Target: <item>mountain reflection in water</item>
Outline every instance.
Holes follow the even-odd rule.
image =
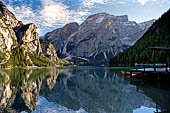
[[[60,68],[36,69],[18,69],[4,70],[0,70],[0,112],[10,112],[15,113],[25,111],[23,112],[44,113],[143,113],[141,112],[155,113],[165,111],[161,113],[168,113],[170,106],[169,104],[170,100],[170,93],[166,91],[155,88],[148,88],[136,85],[131,85],[129,81],[123,79],[120,75],[121,69],[117,69],[102,67],[64,67]]]

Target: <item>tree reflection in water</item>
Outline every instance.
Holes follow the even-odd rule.
[[[0,70],[0,106],[1,112],[18,112],[25,111],[29,112],[34,111],[34,113],[39,112],[44,112],[49,110],[58,111],[58,109],[65,111],[81,111],[91,113],[133,113],[134,111],[141,110],[141,108],[152,108],[156,113],[156,107],[162,111],[169,111],[169,104],[170,96],[169,92],[161,90],[150,88],[143,87],[138,85],[131,85],[128,81],[121,78],[119,69],[113,69],[102,67],[62,67],[64,68],[34,69],[22,69]],[[46,101],[42,101],[43,98]],[[37,102],[39,98],[39,103]]]

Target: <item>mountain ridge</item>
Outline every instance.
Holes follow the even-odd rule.
[[[166,63],[167,57],[165,52],[157,52],[156,56],[154,57],[153,51],[149,48],[152,47],[170,47],[170,40],[169,42],[170,36],[170,29],[169,31],[170,25],[170,21],[169,23],[170,17],[170,9],[160,17],[146,32],[140,40],[139,40],[132,46],[130,48],[110,59],[109,64],[111,66],[134,66],[135,63]],[[155,60],[155,61],[153,60],[154,58]]]
[[[101,61],[106,63],[109,59],[110,58],[132,45],[135,41],[139,39],[150,26],[154,21],[154,20],[139,24],[134,21],[129,21],[127,15],[117,16],[111,15],[107,13],[103,12],[105,13],[100,13],[89,16],[83,23],[79,25],[76,23],[71,23],[70,26],[73,25],[72,29],[69,29],[73,32],[70,32],[66,30],[62,30],[69,25],[70,24],[68,24],[62,28],[57,29],[46,34],[43,38],[45,40],[51,42],[54,46],[59,56],[60,57],[70,61],[77,62],[92,62],[96,63]],[[64,32],[65,33],[69,32],[69,34],[65,35],[56,33],[56,31]],[[58,44],[58,43],[62,43],[63,44]]]
[[[39,38],[38,29],[35,24],[31,23],[26,25],[19,21],[12,12],[10,12],[3,2],[0,1],[0,67],[3,68],[23,67],[32,66],[53,66],[62,65],[60,61],[60,63],[56,60],[60,60],[57,55],[53,56],[55,57],[55,61],[53,58],[53,61],[45,55],[46,51],[45,50],[43,54],[42,47],[43,46],[40,42]],[[56,52],[55,49],[50,46],[51,47],[53,52]]]

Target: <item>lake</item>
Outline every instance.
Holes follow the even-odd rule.
[[[128,68],[120,68],[98,67],[78,66],[76,67],[60,67],[56,68],[26,69],[16,69],[0,70],[0,112],[5,113],[3,112],[19,113],[17,112],[28,113],[87,113],[169,113],[170,109],[170,95],[169,91],[162,89],[156,85],[152,84],[148,85],[143,82],[139,81],[138,84],[133,83],[128,79],[124,79],[121,75],[121,70],[128,70]]]

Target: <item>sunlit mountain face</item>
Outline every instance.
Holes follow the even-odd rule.
[[[51,31],[54,29],[62,27],[66,24],[72,22],[76,22],[80,24],[90,15],[98,13],[104,12],[108,13],[112,15],[128,15],[130,20],[138,22],[138,23],[150,20],[159,18],[163,13],[169,9],[170,1],[168,0],[116,0],[0,0],[5,3],[10,10],[11,11],[15,14],[17,18],[25,23],[34,23],[38,26],[39,30],[40,36],[42,36],[49,31]]]

